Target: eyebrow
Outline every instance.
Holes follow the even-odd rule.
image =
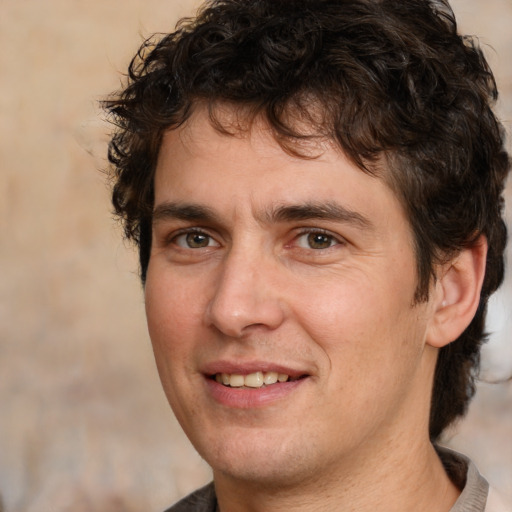
[[[361,214],[334,202],[319,203],[309,202],[301,205],[285,205],[277,206],[257,217],[265,223],[278,223],[319,219],[352,224],[364,229],[372,229],[374,226],[368,218]],[[176,219],[193,222],[220,223],[220,219],[213,209],[203,205],[193,203],[163,202],[155,207],[153,211],[153,224],[162,221]]]
[[[372,229],[374,226],[370,220],[362,214],[347,208],[337,203],[331,202],[321,203],[308,203],[301,205],[284,205],[273,209],[270,213],[265,215],[266,219],[271,222],[283,222],[300,221],[320,219],[353,224],[365,229]]]
[[[202,205],[185,203],[163,202],[155,207],[153,211],[153,223],[166,220],[177,219],[187,221],[191,221],[214,222],[218,221],[218,217],[212,209]]]

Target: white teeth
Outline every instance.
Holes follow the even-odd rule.
[[[245,379],[243,375],[236,374],[232,374],[230,377],[230,381],[229,385],[232,387],[243,387],[245,383]]]
[[[278,380],[278,373],[276,372],[266,372],[264,375],[264,384],[268,385],[275,384]]]
[[[286,374],[280,374],[276,372],[263,372],[259,371],[248,375],[234,374],[230,374],[224,373],[215,375],[215,381],[226,386],[238,388],[241,387],[260,388],[264,385],[271,385],[278,382],[282,383],[289,380],[289,376]]]
[[[263,386],[264,382],[263,373],[261,372],[257,372],[245,376],[244,383],[246,387],[257,388],[259,388]]]

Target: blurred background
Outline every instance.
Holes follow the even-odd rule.
[[[129,61],[145,35],[171,31],[178,17],[194,13],[197,0],[0,0],[0,344],[0,492],[5,512],[102,512],[159,511],[210,478],[209,471],[190,446],[173,418],[160,387],[145,326],[142,292],[137,277],[136,254],[122,239],[121,230],[110,214],[109,193],[104,174],[109,126],[104,121],[97,102],[119,86]],[[468,418],[446,437],[452,446],[470,455],[495,487],[512,495],[512,383],[492,383],[512,375],[512,274],[509,270],[504,288],[492,301],[490,319],[491,340],[484,350],[482,382]],[[462,32],[479,35],[501,88],[500,113],[510,135],[512,128],[512,0],[458,0],[453,2]],[[511,217],[511,196],[508,192],[508,221]]]

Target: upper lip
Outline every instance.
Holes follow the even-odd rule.
[[[293,378],[297,378],[308,374],[307,371],[291,367],[287,365],[278,364],[274,362],[264,361],[233,361],[225,360],[223,361],[217,361],[205,364],[202,369],[202,373],[209,376],[221,373],[246,375],[260,371],[263,372],[276,372],[280,374],[285,374]]]

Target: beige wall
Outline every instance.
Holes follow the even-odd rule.
[[[0,264],[0,491],[9,512],[95,511],[99,512],[161,510],[173,500],[209,478],[208,470],[184,439],[169,410],[159,386],[144,323],[143,301],[136,275],[136,262],[132,250],[122,243],[120,231],[111,218],[104,176],[106,129],[96,102],[117,87],[128,61],[144,35],[171,29],[177,16],[190,13],[197,2],[182,0],[0,0]],[[512,493],[512,389],[511,385],[482,386],[473,411],[452,443],[471,453],[496,485]],[[510,131],[512,115],[512,2],[508,0],[459,0],[455,3],[463,29],[483,35],[482,41],[495,47],[489,53],[505,96],[500,109]],[[493,309],[493,325],[497,329],[484,361],[485,376],[491,378],[512,372],[511,329],[511,277]]]

